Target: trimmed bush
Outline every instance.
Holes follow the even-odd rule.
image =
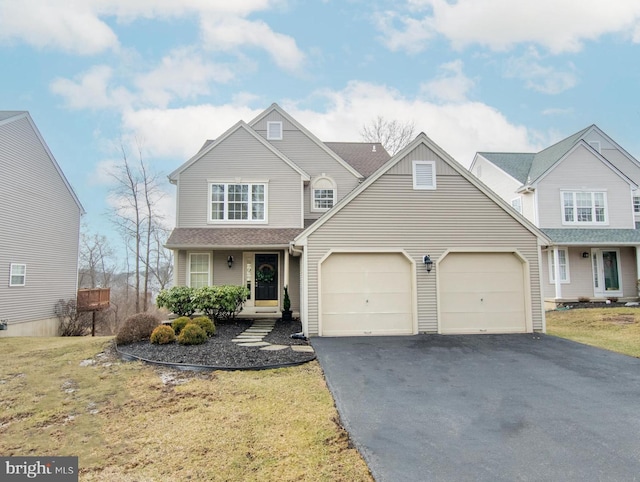
[[[172,323],[172,327],[174,331],[176,336],[179,335],[182,330],[186,325],[192,321],[190,317],[185,316],[181,316],[183,317],[176,318]]]
[[[193,323],[189,323],[183,329],[178,337],[178,343],[185,345],[195,345],[204,343],[207,339],[207,335],[205,331],[198,325]]]
[[[233,320],[242,309],[242,306],[246,300],[249,294],[249,290],[245,286],[226,285],[221,286],[209,286],[196,289],[194,295],[194,304],[196,308],[215,321],[224,321]]]
[[[141,341],[150,340],[151,335],[154,330],[160,323],[160,319],[157,317],[149,313],[144,312],[133,315],[126,319],[116,336],[116,344],[127,344]]]
[[[150,339],[152,344],[166,344],[174,342],[176,338],[173,328],[169,326],[165,325],[161,325],[156,327],[151,334]]]
[[[179,316],[190,316],[195,312],[195,308],[193,300],[194,291],[192,288],[184,286],[175,286],[167,290],[163,290],[156,296],[156,305],[160,308],[164,307],[173,313]]]
[[[213,322],[209,318],[205,316],[201,316],[195,318],[191,320],[191,322],[201,327],[205,332],[209,336],[215,336],[215,326]]]

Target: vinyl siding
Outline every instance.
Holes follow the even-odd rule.
[[[564,190],[581,190],[594,191],[603,189],[607,192],[608,224],[604,225],[584,225],[584,227],[602,227],[630,229],[634,228],[630,189],[629,184],[608,167],[596,158],[586,147],[580,146],[555,168],[539,183],[538,193],[540,220],[539,226],[543,228],[556,228],[577,227],[581,225],[562,225],[562,206],[560,192]]]
[[[208,223],[209,180],[219,180],[223,182],[259,182],[268,181],[268,224],[254,223],[244,224],[251,227],[279,227],[283,228],[302,227],[302,216],[301,205],[302,185],[301,176],[293,168],[263,145],[243,129],[238,129],[213,149],[183,171],[179,176],[177,227],[244,226],[237,223]]]
[[[523,184],[516,180],[497,167],[480,156],[479,155],[472,173],[477,176],[477,167],[481,166],[481,176],[479,176],[480,181],[489,187],[510,205],[512,200],[519,195],[515,193],[519,187]],[[524,200],[523,198],[523,212],[524,210]],[[533,218],[527,218],[533,222]]]
[[[569,260],[569,269],[570,283],[561,285],[562,299],[576,300],[581,297],[594,298],[593,273],[591,255],[591,247],[572,247],[568,248]],[[636,282],[638,278],[636,270],[635,247],[616,247],[620,252],[621,281],[623,290],[623,297],[636,298],[637,294]],[[553,256],[553,251],[544,251],[542,258],[542,277],[544,297],[550,299],[555,299],[555,284],[550,283],[549,268],[549,255]],[[589,252],[589,258],[582,258],[582,252]]]
[[[30,123],[26,117],[0,126],[0,176],[4,182],[0,194],[0,298],[0,319],[7,319],[10,325],[9,330],[0,332],[4,337],[20,333],[18,328],[12,330],[10,324],[55,319],[54,306],[59,299],[76,299],[77,284],[78,246],[81,211]],[[26,287],[9,287],[10,263],[26,264]]]
[[[255,131],[266,139],[266,132],[267,122],[276,121],[283,121],[283,140],[269,140],[273,145],[297,165],[311,176],[311,183],[305,186],[304,203],[304,213],[305,219],[315,219],[321,216],[324,212],[311,212],[311,206],[310,187],[314,179],[320,176],[324,173],[334,179],[337,185],[338,201],[355,188],[359,183],[357,178],[339,162],[331,156],[315,142],[276,112],[272,112],[254,126]]]
[[[454,171],[448,164],[440,160],[436,163],[437,190],[412,190],[411,160],[429,160],[426,146],[421,146],[361,193],[309,237],[307,246],[309,295],[308,328],[310,335],[318,335],[318,264],[321,258],[332,249],[404,249],[417,265],[418,332],[437,333],[436,285],[438,274],[437,264],[432,273],[427,273],[422,264],[422,257],[428,253],[436,262],[447,249],[494,249],[517,250],[528,260],[530,272],[533,328],[540,331],[543,326],[542,300],[539,288],[538,249],[536,236],[529,231],[472,184]]]

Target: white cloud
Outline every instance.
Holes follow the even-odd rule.
[[[328,105],[323,112],[297,108],[295,103],[282,106],[321,139],[328,141],[361,141],[360,133],[362,126],[378,116],[393,120],[414,121],[417,132],[422,131],[464,166],[469,166],[476,151],[484,150],[517,151],[538,151],[540,146],[531,141],[538,138],[538,134],[520,126],[510,123],[506,117],[494,108],[483,103],[469,101],[440,104],[417,98],[408,98],[397,91],[384,86],[361,82],[351,82],[345,89],[338,91],[324,91],[317,94]]]
[[[276,64],[283,69],[291,71],[299,71],[304,63],[305,55],[297,46],[295,41],[292,37],[275,32],[263,21],[252,21],[236,16],[228,16],[213,15],[201,17],[201,30],[206,47],[212,50],[232,51],[245,46],[261,49],[271,56]]]
[[[10,0],[0,0],[0,40],[20,40],[39,48],[53,48],[77,54],[85,55],[94,54],[109,49],[116,48],[118,44],[117,37],[108,25],[97,16],[90,2],[56,1],[24,0],[20,1]]]
[[[540,92],[548,94],[558,94],[567,90],[575,86],[578,81],[574,66],[570,63],[566,70],[562,71],[548,65],[542,65],[540,61],[543,60],[540,54],[534,48],[530,48],[524,56],[509,59],[506,70],[506,77],[523,79],[527,88]]]
[[[121,87],[111,88],[110,85],[113,75],[113,71],[109,66],[101,65],[94,67],[78,76],[73,80],[59,78],[53,81],[50,86],[51,90],[65,99],[67,106],[73,109],[98,109],[127,106],[133,101],[133,96],[125,89]]]
[[[537,44],[554,53],[579,51],[585,41],[594,40],[606,34],[622,34],[636,42],[640,42],[640,3],[635,1],[603,2],[599,0],[583,0],[578,4],[573,0],[540,0],[516,3],[512,0],[459,0],[455,2],[444,0],[408,0],[407,11],[395,13],[399,27],[394,27],[383,20],[391,15],[387,13],[377,19],[378,24],[385,37],[385,42],[390,49],[402,48],[412,53],[424,48],[428,40],[437,34],[448,38],[457,49],[473,44],[485,45],[494,51],[507,50],[518,44]]]
[[[122,120],[122,131],[134,133],[144,140],[145,149],[151,157],[176,158],[175,168],[197,153],[207,139],[215,139],[240,120],[249,121],[262,110],[255,110],[240,104],[228,104],[220,106],[201,105],[172,109],[149,109],[131,110],[124,112]]]
[[[186,99],[192,99],[200,95],[206,95],[210,93],[210,83],[226,83],[232,79],[234,75],[230,67],[225,65],[208,62],[204,60],[201,54],[191,48],[181,48],[173,51],[163,58],[159,65],[150,72],[138,76],[135,83],[140,90],[141,98],[153,105],[165,107],[175,98]]]
[[[440,73],[437,78],[422,84],[420,89],[422,93],[428,97],[437,101],[448,102],[464,102],[467,98],[467,94],[474,86],[474,81],[464,75],[463,71],[463,63],[460,59],[439,66]]]

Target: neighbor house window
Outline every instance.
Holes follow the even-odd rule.
[[[640,195],[634,195],[633,198],[633,203],[634,213],[640,213]]]
[[[607,224],[606,203],[606,193],[602,192],[562,192],[563,214],[563,224]]]
[[[333,207],[336,202],[336,186],[334,181],[331,178],[324,176],[313,181],[312,188],[312,211],[325,211]]]
[[[282,122],[267,122],[267,140],[283,140],[283,133]]]
[[[210,183],[210,205],[209,220],[212,222],[236,222],[240,221],[259,222],[266,221],[266,207],[267,185],[262,183],[230,184],[232,183]]]
[[[413,189],[436,189],[436,184],[435,161],[413,161]]]
[[[199,288],[209,286],[211,278],[210,273],[210,253],[191,253],[189,256],[189,269],[188,278],[189,286],[193,288]]]
[[[13,262],[10,266],[10,275],[9,286],[25,286],[26,282],[26,264],[13,264]]]
[[[558,251],[560,283],[568,283],[569,281],[568,248],[559,248]],[[548,253],[549,263],[549,277],[550,283],[555,283],[555,264],[554,251],[550,249]]]
[[[522,213],[522,199],[521,197],[517,197],[512,200],[511,203],[512,206],[517,212]]]

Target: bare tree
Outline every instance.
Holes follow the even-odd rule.
[[[401,122],[397,120],[388,120],[381,116],[379,116],[368,124],[364,125],[361,132],[362,138],[367,142],[380,142],[383,146],[391,155],[395,154],[408,144],[412,140],[414,136],[415,125],[413,121]]]
[[[151,263],[148,268],[156,282],[159,290],[167,288],[171,283],[173,276],[173,252],[163,247],[168,235],[168,231],[162,228],[158,228],[154,230],[154,237],[152,242],[153,248],[153,258]]]
[[[80,251],[79,255],[80,261],[79,286],[85,288],[109,287],[113,279],[115,268],[113,256],[115,256],[106,236],[95,233],[88,233],[83,225],[83,231],[80,238]]]
[[[124,237],[126,245],[126,253],[131,255],[133,259],[131,265],[127,255],[127,270],[133,264],[133,285],[135,293],[135,308],[136,312],[148,310],[148,302],[149,278],[151,274],[149,269],[151,254],[153,247],[152,241],[154,232],[160,225],[161,219],[159,215],[154,209],[154,205],[163,195],[159,187],[158,175],[150,171],[148,166],[144,161],[140,144],[138,144],[138,163],[134,165],[130,162],[125,147],[121,145],[122,162],[113,176],[116,182],[115,194],[116,198],[116,206],[113,212],[113,221]]]

